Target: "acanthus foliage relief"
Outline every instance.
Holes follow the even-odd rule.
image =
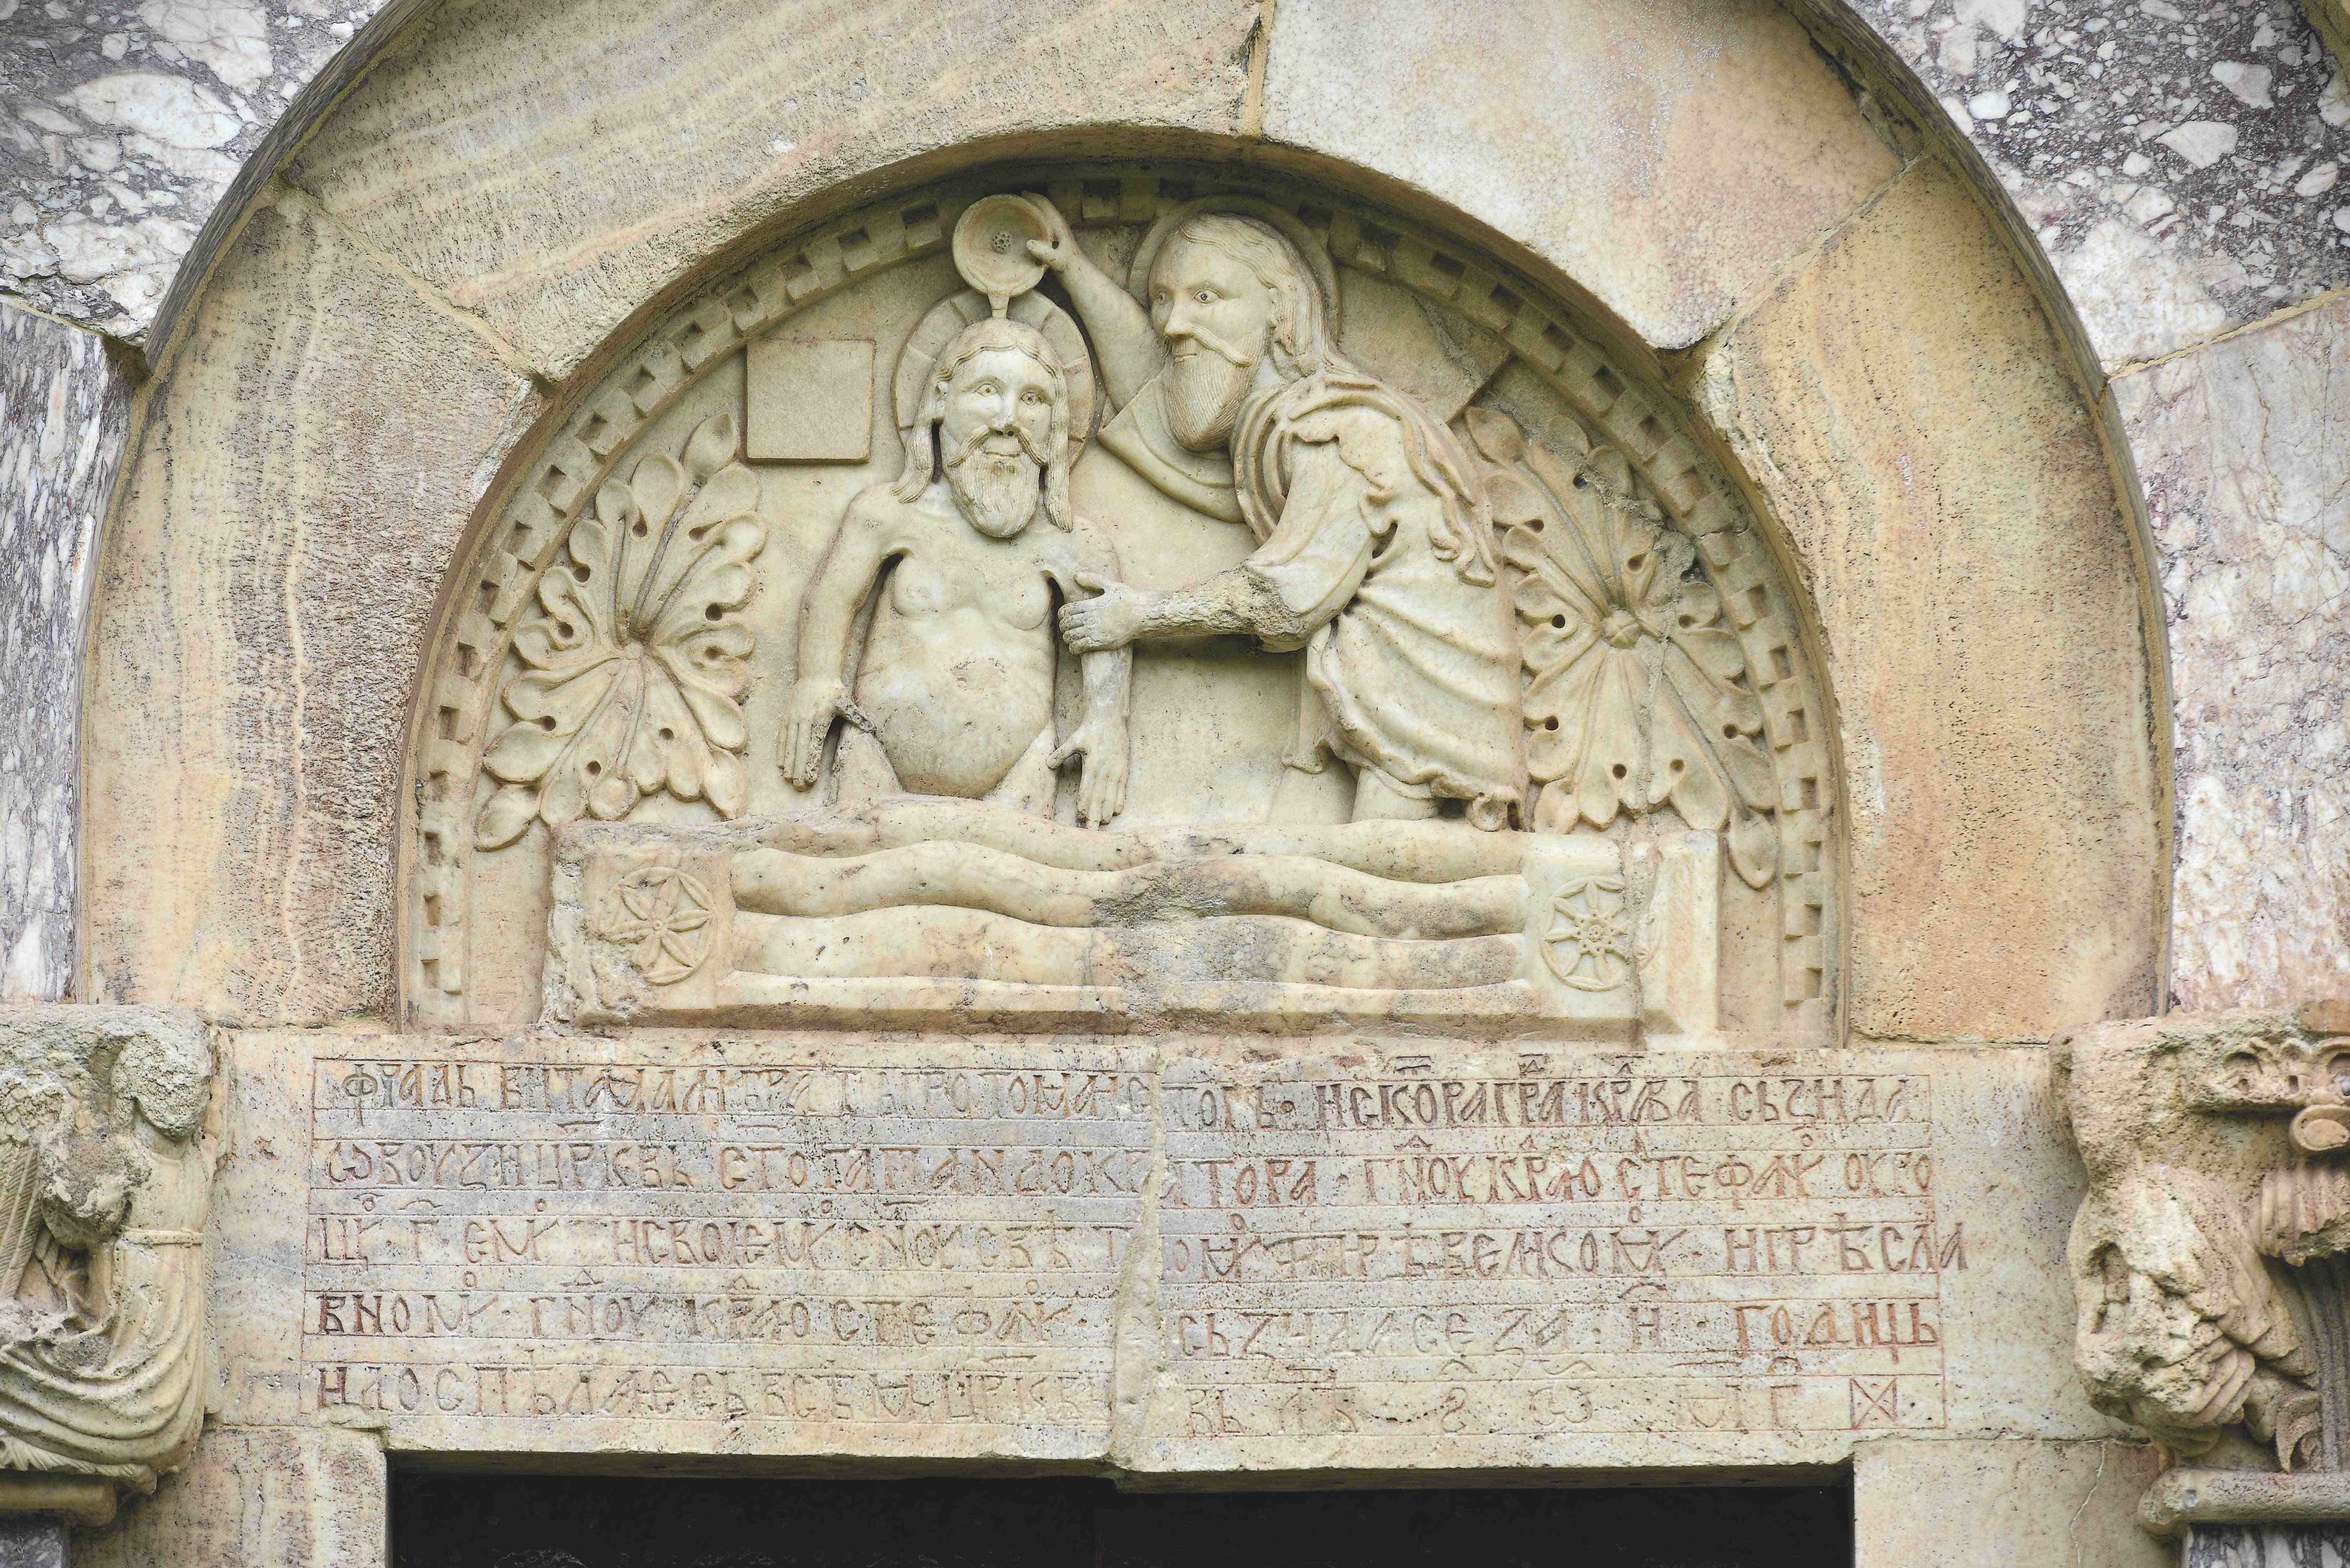
[[[738,614],[755,586],[749,564],[766,544],[766,525],[756,514],[758,479],[740,460],[736,422],[723,413],[697,426],[679,459],[657,452],[639,461],[627,483],[608,482],[567,539],[565,558],[538,585],[539,611],[515,635],[515,649],[527,668],[506,686],[503,701],[515,719],[486,752],[483,766],[501,785],[483,806],[476,826],[476,844],[493,849],[517,839],[535,817],[556,827],[586,815],[608,821],[625,817],[645,796],[665,791],[681,800],[705,798],[723,817],[739,816],[747,806],[746,729],[740,706],[754,639]]]
[[[1653,504],[1636,500],[1627,463],[1612,447],[1573,467],[1523,435],[1507,414],[1472,408],[1466,416],[1474,444],[1492,466],[1485,475],[1513,587],[1528,680],[1525,705],[1531,776],[1541,788],[1534,825],[1539,831],[1565,832],[1583,823],[1605,830],[1620,812],[1638,815],[1669,802],[1691,828],[1725,832],[1731,863],[1750,887],[1766,887],[1777,872],[1773,769],[1762,742],[1763,717],[1737,636],[1725,625],[1719,592],[1690,573],[1696,551],[1690,538],[1665,524]]]

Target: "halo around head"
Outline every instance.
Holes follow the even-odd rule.
[[[1241,194],[1216,194],[1188,202],[1159,217],[1147,231],[1136,251],[1129,270],[1128,291],[1148,307],[1150,271],[1164,245],[1182,223],[1196,216],[1222,213],[1256,219],[1278,231],[1299,254],[1321,296],[1331,338],[1335,343],[1341,324],[1339,282],[1326,244],[1294,213],[1272,202]]]
[[[1038,331],[1060,369],[1067,389],[1069,458],[1073,464],[1093,434],[1098,402],[1093,362],[1081,329],[1067,313],[1039,294],[1028,291],[1010,299],[1003,314],[1009,318]],[[910,442],[940,355],[965,327],[993,314],[990,299],[975,290],[964,290],[941,300],[922,316],[899,357],[893,381],[893,415],[901,438]]]

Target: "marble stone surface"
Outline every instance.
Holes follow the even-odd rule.
[[[58,0],[0,0],[0,289],[47,312],[133,341],[140,340],[176,270],[231,182],[297,96],[383,0],[97,0],[69,5]]]
[[[0,1568],[66,1568],[68,1558],[68,1532],[64,1521],[45,1516],[0,1519]]]
[[[97,336],[0,303],[0,690],[8,699],[0,704],[0,1001],[62,1000],[71,986],[74,943],[79,670],[93,543],[117,471],[127,418],[130,382]]]
[[[1853,1466],[1856,1568],[2005,1568],[2023,1564],[2067,1568],[2177,1568],[2177,1552],[2140,1529],[2134,1515],[2139,1495],[2159,1467],[2158,1452],[2149,1445],[2108,1441],[2054,1442],[2013,1438],[1981,1440],[1905,1438],[1867,1442],[1856,1450]]]
[[[2135,449],[2160,559],[2177,722],[2178,862],[2174,890],[2172,994],[2191,1008],[2276,1004],[2294,996],[2345,994],[2350,976],[2350,697],[2343,674],[2350,666],[2350,302],[2337,298],[2115,380],[2114,393]]]
[[[2341,72],[2292,0],[1853,0],[1853,6],[1926,83],[1997,174],[2043,245],[2109,369],[2171,353],[2350,282],[2350,187],[2339,180],[2350,150],[2350,103]]]

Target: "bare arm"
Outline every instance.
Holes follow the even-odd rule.
[[[1074,755],[1083,754],[1077,801],[1079,820],[1098,827],[1123,810],[1129,770],[1128,721],[1132,655],[1130,648],[1085,654],[1080,660],[1085,690],[1085,711],[1076,732],[1056,750],[1052,760],[1056,767]]]
[[[1167,349],[1146,312],[1126,289],[1107,275],[1079,248],[1065,218],[1045,196],[1030,192],[1029,198],[1045,214],[1053,233],[1047,240],[1030,243],[1030,254],[1059,275],[1092,340],[1110,401],[1123,409],[1167,363]]]
[[[1183,588],[1159,593],[1139,591],[1120,584],[1108,584],[1098,596],[1066,606],[1059,614],[1064,642],[1081,654],[1122,648],[1134,641],[1151,638],[1247,635],[1271,643],[1295,645],[1303,641],[1319,625],[1293,613],[1268,579],[1244,564]]]
[[[890,543],[884,516],[860,498],[851,504],[816,576],[811,580],[801,603],[796,676],[780,738],[780,763],[789,783],[804,790],[816,784],[826,736],[847,695],[842,675],[853,621],[878,577]]]

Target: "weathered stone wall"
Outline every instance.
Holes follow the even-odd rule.
[[[2074,1385],[2061,1238],[2080,1191],[2043,1044],[2077,1020],[2339,991],[2350,902],[2344,747],[2345,239],[2334,219],[2343,78],[2288,8],[1943,0],[1830,9],[1815,32],[1763,0],[1638,5],[1432,5],[1421,28],[1358,0],[883,10],[491,4],[430,11],[387,45],[327,55],[368,13],[147,7],[109,22],[16,12],[33,44],[3,66],[25,198],[5,215],[16,293],[155,356],[139,392],[91,334],[10,309],[0,493],[40,547],[0,558],[0,684],[36,691],[0,736],[0,927],[12,995],[65,989],[78,857],[88,997],[193,1002],[229,1024],[210,1434],[193,1467],[81,1548],[92,1562],[377,1562],[386,1450],[806,1460],[949,1459],[1096,1465],[1166,1478],[1234,1470],[1854,1469],[1863,1563],[2162,1561],[2127,1518],[2150,1461]],[[1851,893],[1840,1051],[1618,1060],[1594,1047],[1452,1047],[1441,1064],[1399,1040],[766,1041],[757,1084],[727,1040],[391,1034],[404,757],[462,736],[408,732],[452,562],[503,545],[478,515],[652,313],[779,230],[985,157],[1166,156],[1173,149],[1322,177],[1473,237],[1567,297],[1640,375],[1685,400],[1769,518],[1837,701]],[[82,826],[72,695],[88,575],[100,575]],[[1922,128],[1872,86],[1873,50],[1910,67],[1891,95],[1949,115]],[[902,1251],[784,1258],[785,1230]],[[697,103],[697,144],[613,128],[660,125],[681,94]]]
[[[2048,258],[2103,365],[2151,517],[2170,641],[2178,865],[2172,881],[2170,992],[2191,1006],[2271,1002],[2339,981],[2343,786],[2332,770],[2339,694],[2311,656],[2340,624],[2342,597],[2323,586],[2341,571],[2338,399],[2328,382],[2278,398],[2246,390],[2262,413],[2182,385],[2252,385],[2227,367],[2263,352],[2230,334],[2280,331],[2300,306],[2341,285],[2345,244],[2334,221],[2345,118],[2340,74],[2290,6],[1939,2],[1866,5],[1848,14],[1908,64],[1994,172]],[[14,12],[5,98],[15,115],[5,152],[20,192],[5,218],[17,296],[138,344],[189,253],[241,156],[268,141],[274,161],[363,61],[333,49],[374,15],[359,52],[375,49],[403,11],[146,7],[132,16]],[[1862,171],[1831,157],[1805,176],[1814,195],[1722,185],[1704,201],[1743,202],[1758,222],[1730,261],[1588,240],[1622,223],[1561,232],[1557,259],[1622,275],[1613,303],[1673,342],[1704,328],[1667,323],[1727,279],[1772,262],[1752,237],[1780,224],[1780,247],[1809,242],[1827,184]],[[1273,17],[1269,99],[1233,100],[1276,143],[1287,115],[1315,114],[1346,141],[1347,104],[1284,106],[1282,83],[1347,34],[1347,8],[1296,4]],[[1617,145],[1624,200],[1655,189],[1709,190],[1708,139],[1687,116],[1679,147]],[[1703,52],[1674,57],[1667,26],[1650,80],[1665,85],[1731,79]],[[1420,136],[1398,176],[1445,178],[1448,139]],[[2265,350],[2271,359],[2335,338],[2323,309]],[[2222,513],[2243,520],[2220,534],[2205,471],[2230,452]],[[1542,211],[1520,204],[1490,215],[1539,240]],[[1807,68],[1767,51],[1742,62],[1742,74]],[[2255,628],[2291,624],[2284,667]],[[1508,140],[1492,118],[1469,144]],[[1513,50],[1496,48],[1479,69],[1504,70]],[[34,912],[26,903],[0,922],[21,930]],[[103,378],[80,400],[107,399]]]

